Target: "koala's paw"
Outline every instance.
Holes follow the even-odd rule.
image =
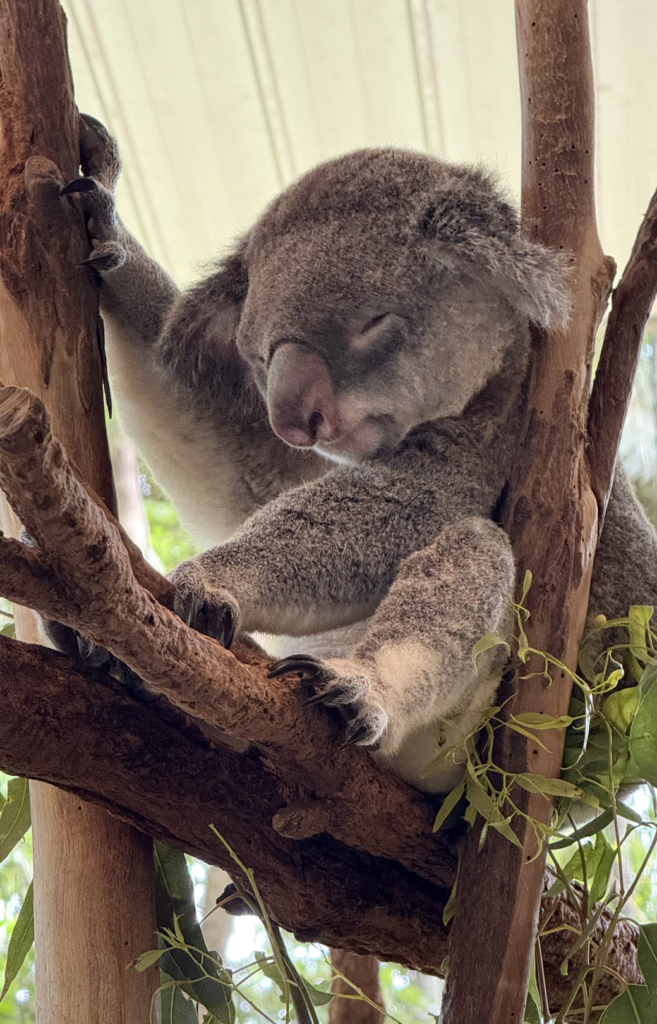
[[[346,722],[344,747],[357,745],[376,750],[388,726],[388,716],[383,707],[372,699],[370,682],[363,665],[363,674],[346,674],[339,668],[335,668],[328,662],[306,655],[294,655],[272,664],[268,673],[270,678],[292,673],[297,674],[306,690],[313,691],[306,704],[321,704],[338,710]]]
[[[226,648],[230,647],[239,628],[241,617],[238,603],[231,593],[222,589],[207,589],[203,572],[197,564],[191,561],[182,563],[170,574],[169,578],[176,590],[174,597],[174,612],[188,625],[200,632],[217,640]]]
[[[61,195],[69,198],[85,215],[87,229],[93,248],[89,257],[85,262],[100,271],[113,269],[124,262],[126,254],[119,238],[119,225],[113,193],[92,177],[80,177],[72,181],[62,189]]]
[[[90,115],[80,114],[80,163],[82,171],[85,176],[93,176],[112,191],[121,171],[121,164],[117,142],[101,122]]]
[[[70,627],[42,616],[42,623],[45,633],[55,649],[70,657],[79,658],[85,665],[111,675],[123,684],[130,696],[142,702],[148,702],[160,699],[161,694],[151,691],[137,674],[105,648],[89,640]]]
[[[85,265],[91,267],[100,273],[104,273],[118,268],[126,261],[126,252],[123,246],[119,243],[113,240],[102,242],[98,242],[92,238],[92,250],[90,254],[84,262]]]

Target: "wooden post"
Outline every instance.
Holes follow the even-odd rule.
[[[507,504],[506,519],[522,581],[526,569],[532,570],[534,580],[527,602],[532,615],[526,629],[530,647],[548,652],[574,670],[585,620],[597,529],[597,504],[591,489],[585,451],[587,410],[594,339],[613,278],[614,262],[604,257],[597,234],[594,200],[594,98],[586,0],[516,0],[518,45],[523,117],[523,227],[526,235],[572,257],[573,314],[567,331],[537,334],[525,425]],[[480,828],[475,827],[468,836],[459,870],[457,906],[450,943],[450,963],[442,1020],[443,1024],[522,1024],[546,854],[537,857],[533,830],[519,822],[517,830],[523,849],[518,849],[491,828],[482,852],[478,852]],[[494,760],[505,770],[558,777],[562,762],[563,731],[541,733],[545,748],[504,729]],[[564,673],[555,671],[549,689],[541,678],[523,680],[505,713],[541,712],[557,716],[567,712],[571,686]],[[534,819],[549,822],[552,805],[540,795],[521,794],[517,800]],[[530,669],[543,668],[536,659]]]
[[[65,18],[57,0],[0,0],[0,377],[5,383],[30,387],[47,404],[55,430],[85,477],[111,508],[115,504],[105,430],[101,386],[101,329],[96,288],[81,265],[89,249],[83,222],[59,195],[59,187],[79,173],[78,118],[66,48]],[[158,977],[156,968],[142,975],[125,969],[130,960],[155,944],[155,927],[152,843],[145,836],[93,806],[49,786],[35,783],[31,786],[34,836],[38,1024],[147,1024]],[[33,614],[18,610],[19,638],[32,641],[39,639]],[[15,532],[17,525],[5,505],[2,517],[5,532]]]

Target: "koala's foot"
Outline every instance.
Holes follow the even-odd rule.
[[[184,562],[171,573],[169,578],[176,588],[174,599],[174,611],[188,625],[200,632],[217,640],[226,648],[230,647],[239,629],[241,618],[238,603],[230,593],[222,589],[207,590],[202,570],[193,562]]]
[[[312,691],[307,704],[321,704],[338,710],[346,721],[346,738],[342,746],[359,745],[375,750],[386,731],[388,724],[388,715],[381,705],[372,700],[370,683],[365,666],[351,666],[349,662],[336,660],[335,667],[329,662],[320,660],[308,655],[294,655],[272,664],[268,673],[270,678],[292,673],[297,674],[306,690]],[[353,673],[349,669],[353,667],[357,670]]]
[[[87,639],[75,630],[56,621],[42,617],[44,631],[56,650],[71,657],[77,657],[89,666],[104,672],[119,680],[134,699],[144,702],[148,702],[159,699],[161,695],[148,689],[141,678],[137,674],[105,648]]]

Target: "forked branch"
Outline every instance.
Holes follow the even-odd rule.
[[[643,333],[657,295],[657,190],[651,199],[624,272],[614,292],[600,358],[590,400],[588,426],[591,485],[598,501],[600,530],[613,482],[614,471],[621,435],[630,401],[641,349]]]
[[[152,590],[167,598],[170,585],[145,563],[133,545],[129,552],[118,528],[79,481],[61,445],[52,437],[44,405],[26,390],[0,387],[0,483],[12,507],[36,543],[36,549],[6,538],[0,539],[0,594],[70,626],[109,649],[139,675],[153,691],[167,696],[177,707],[234,738],[257,745],[275,775],[288,805],[280,809],[274,822],[280,833],[299,839],[325,831],[375,855],[389,857],[440,884],[451,884],[455,857],[441,838],[432,836],[433,810],[424,797],[379,767],[360,749],[339,750],[338,731],[328,712],[305,708],[291,679],[268,680],[265,656],[243,643],[235,645],[236,656],[211,639],[193,631],[154,597]]]

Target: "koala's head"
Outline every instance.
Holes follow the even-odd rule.
[[[461,413],[468,402],[500,368],[506,351],[526,335],[529,320],[544,326],[563,323],[568,318],[564,260],[519,236],[517,215],[484,171],[446,164],[424,155],[399,150],[371,150],[354,153],[319,166],[279,195],[249,234],[239,255],[245,289],[236,335],[237,350],[250,367],[266,403],[272,428],[289,445],[314,448],[338,459],[356,460],[396,445],[417,423]]]

